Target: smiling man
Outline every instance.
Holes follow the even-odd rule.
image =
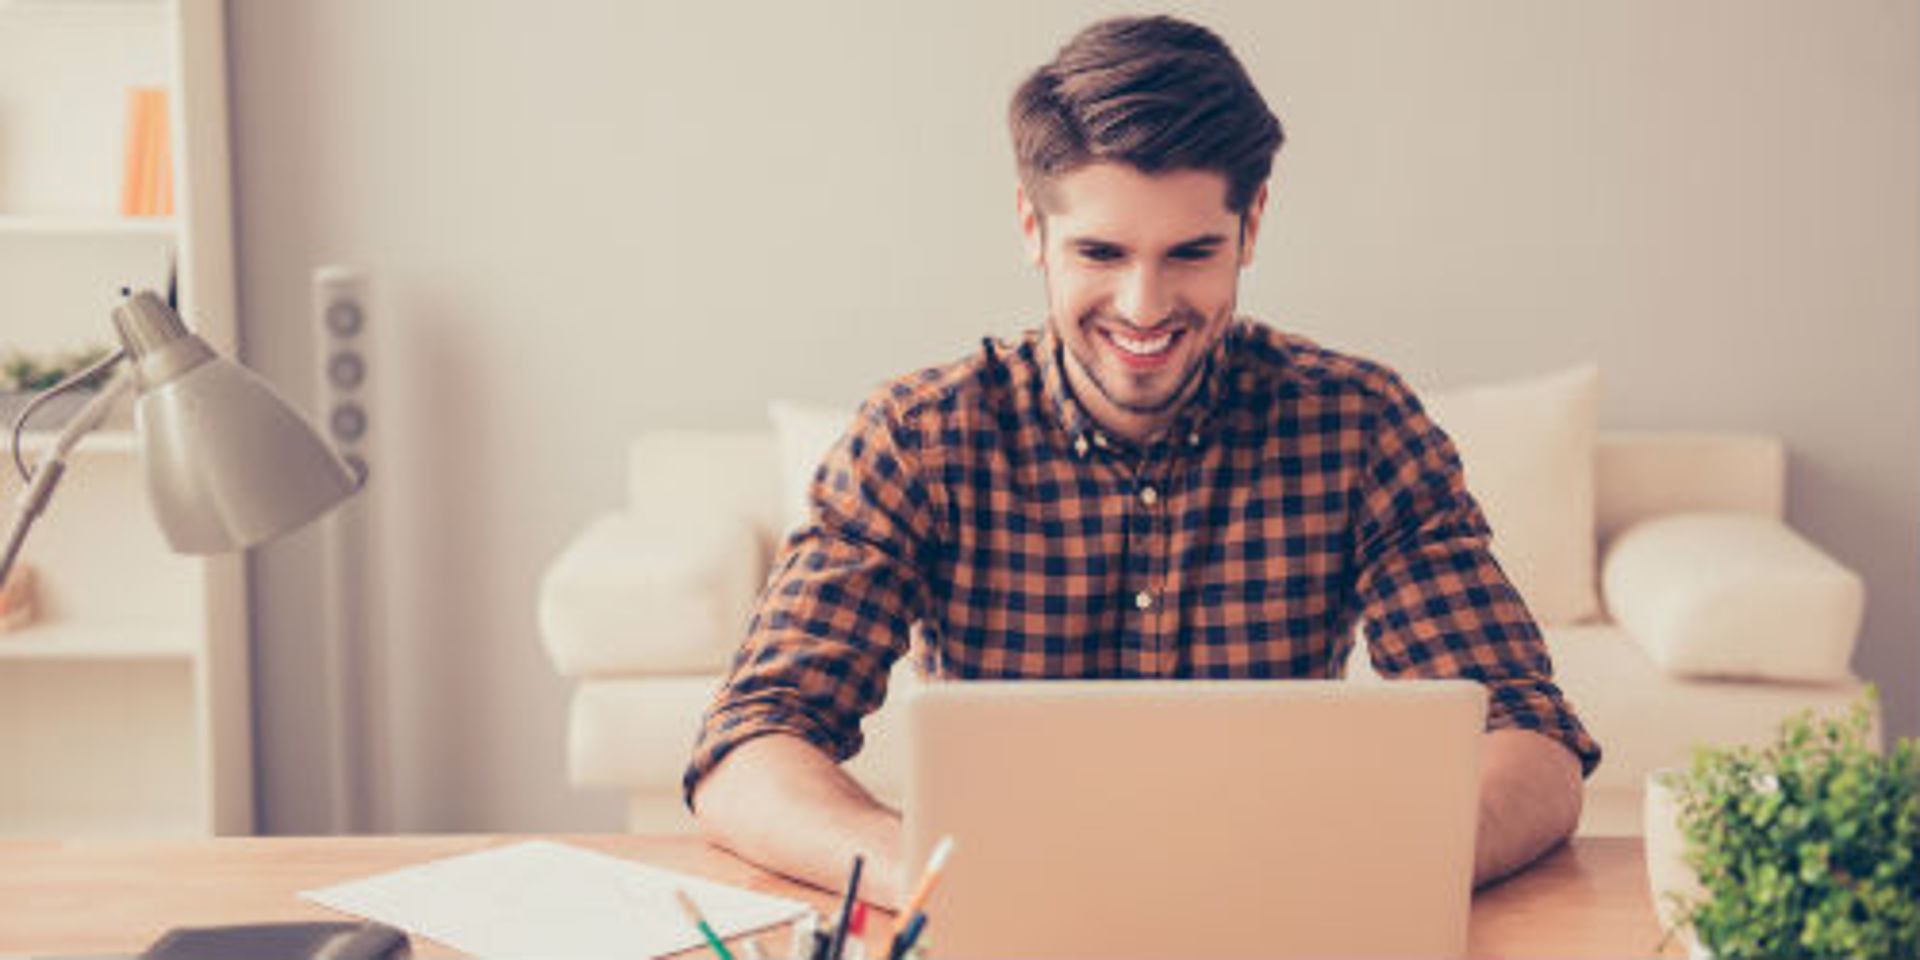
[[[870,399],[813,484],[811,517],[785,545],[731,673],[709,712],[685,779],[687,798],[707,835],[752,861],[823,886],[836,884],[854,853],[869,858],[867,897],[885,906],[899,899],[901,822],[838,767],[861,746],[860,720],[884,700],[887,674],[919,625],[927,672],[943,678],[1324,678],[1341,676],[1357,623],[1382,676],[1472,678],[1490,689],[1474,879],[1484,883],[1522,867],[1572,832],[1599,749],[1559,693],[1538,628],[1488,550],[1489,532],[1450,443],[1392,371],[1238,316],[1239,272],[1252,261],[1282,128],[1227,47],[1210,31],[1171,18],[1105,20],[1081,32],[1015,91],[1009,118],[1020,177],[1016,204],[1029,255],[1046,277],[1047,319],[1040,331],[894,382]]]

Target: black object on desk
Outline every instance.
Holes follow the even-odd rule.
[[[902,960],[912,948],[923,931],[929,917],[924,911],[918,911],[912,917],[901,933],[892,940],[888,953],[887,960]]]
[[[847,929],[853,907],[858,895],[864,861],[863,856],[856,855],[853,860],[851,874],[841,906],[837,922],[834,928],[827,952],[826,960],[841,960],[848,931]]]
[[[278,923],[173,929],[164,935],[142,954],[139,960],[405,960],[411,956],[409,941],[402,931],[376,923],[313,922],[309,923]]]

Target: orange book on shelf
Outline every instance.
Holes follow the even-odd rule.
[[[170,137],[170,120],[166,90],[158,88],[130,88],[127,92],[127,119],[121,213],[127,216],[168,216],[173,212]]]
[[[120,212],[124,216],[138,216],[142,205],[141,188],[143,157],[143,145],[146,139],[145,126],[147,115],[143,105],[144,99],[140,88],[129,88],[126,97],[126,118],[123,148],[123,177]]]

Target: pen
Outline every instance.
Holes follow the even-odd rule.
[[[908,955],[923,931],[928,919],[927,914],[923,911],[914,913],[901,934],[897,935],[889,949],[888,960],[900,960]]]
[[[843,960],[866,960],[864,936],[869,905],[863,901],[857,901],[854,905],[848,924],[848,934],[843,953]]]
[[[855,902],[864,864],[863,856],[855,855],[850,877],[829,946],[827,960],[841,960],[853,903]]]
[[[675,895],[689,919],[704,937],[716,956],[723,960],[734,960],[733,956],[700,912],[691,897],[683,890],[676,890]]]
[[[943,836],[929,857],[928,863],[914,892],[906,904],[896,916],[893,935],[897,941],[915,914],[921,912],[930,893],[942,874],[946,861],[952,850],[954,843],[952,836]]]

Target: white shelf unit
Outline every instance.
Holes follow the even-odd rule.
[[[27,538],[21,560],[35,569],[40,619],[25,629],[0,633],[0,836],[186,836],[253,832],[253,793],[243,568],[238,557],[202,558],[176,555],[166,546],[147,501],[138,444],[123,409],[75,448],[59,490]],[[197,332],[230,356],[236,342],[222,0],[144,0],[114,4],[0,3],[0,188],[0,347],[44,352],[116,345],[110,314],[122,287],[164,288],[169,260],[178,257],[182,313]],[[126,87],[162,85],[170,92],[176,216],[127,219],[117,214]],[[0,523],[10,522],[19,479],[9,454],[0,457]],[[23,438],[29,463],[52,443],[53,432],[35,429]]]
[[[116,342],[109,315],[125,286],[165,289],[170,254],[181,246],[182,232],[176,228],[161,230],[76,229],[0,230],[0,353],[14,349],[44,353],[75,350],[87,346],[109,346]]]
[[[192,632],[152,627],[106,626],[79,622],[54,622],[37,625],[34,630],[0,636],[0,661],[14,660],[48,662],[73,661],[118,662],[157,661],[190,663],[199,656],[202,647]]]
[[[93,216],[16,216],[0,215],[0,237],[53,237],[74,235],[91,237],[142,236],[173,237],[178,229],[178,221],[169,217],[137,218]]]

